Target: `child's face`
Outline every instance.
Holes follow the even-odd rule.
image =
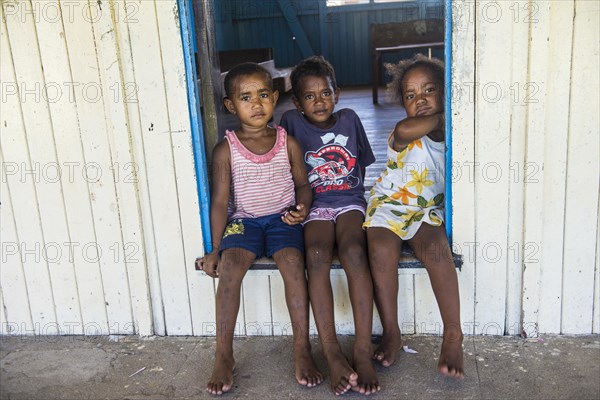
[[[313,76],[307,76],[299,80],[299,88],[298,92],[299,98],[294,98],[294,103],[299,111],[303,112],[306,118],[314,125],[320,128],[325,129],[331,127],[335,122],[332,114],[337,103],[339,95],[339,91],[334,90],[331,80],[327,77]]]
[[[237,78],[235,82],[235,89],[232,97],[224,99],[224,104],[231,113],[238,116],[242,124],[256,128],[266,127],[272,116],[278,97],[278,92],[271,89],[270,84],[266,75],[261,73],[257,73],[250,75],[244,75]]]
[[[428,69],[418,67],[409,71],[404,77],[402,84],[402,93],[404,106],[408,117],[431,115],[441,112],[443,109],[443,103],[441,97],[440,82],[436,82],[432,74]]]

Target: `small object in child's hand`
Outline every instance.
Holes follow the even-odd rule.
[[[286,211],[289,212],[298,211],[297,206],[298,205],[293,205],[289,207],[288,207]]]

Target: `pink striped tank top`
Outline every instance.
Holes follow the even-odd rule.
[[[239,218],[254,218],[283,212],[287,208],[295,203],[295,187],[291,172],[291,166],[288,158],[287,145],[287,134],[284,128],[278,126],[275,144],[270,151],[262,155],[254,154],[241,143],[233,131],[227,130],[225,136],[229,143],[231,158],[231,166],[230,219]]]

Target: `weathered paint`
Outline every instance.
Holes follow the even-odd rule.
[[[461,317],[464,325],[463,331],[468,334],[474,333],[475,315],[474,303],[475,289],[475,264],[474,253],[471,246],[475,243],[475,188],[472,180],[463,178],[463,176],[474,176],[475,138],[475,92],[464,90],[475,81],[475,26],[472,20],[464,18],[464,15],[474,15],[475,9],[475,2],[453,2],[452,60],[456,64],[452,65],[453,99],[452,130],[453,134],[452,143],[453,148],[452,153],[453,161],[452,196],[454,203],[452,208],[454,227],[452,236],[454,252],[458,253],[463,255],[463,267],[458,275],[460,291]],[[461,167],[456,170],[455,166]]]

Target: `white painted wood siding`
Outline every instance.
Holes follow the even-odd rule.
[[[2,277],[2,333],[15,334],[148,334],[200,335],[204,321],[214,321],[214,284],[200,279],[191,262],[201,253],[201,237],[178,15],[175,1],[114,1],[95,2],[3,1],[1,33],[2,91]]]
[[[524,330],[529,336],[541,333],[598,333],[598,263],[599,119],[598,115],[599,19],[599,3],[591,1],[516,1],[506,2],[482,1],[473,6],[473,2],[456,2],[455,7],[463,20],[456,20],[454,34],[453,83],[462,96],[454,96],[453,107],[454,164],[463,174],[456,179],[453,188],[455,249],[462,249],[467,262],[460,275],[474,276],[473,304],[462,302],[464,326],[474,325],[474,333],[493,334],[517,334]],[[473,64],[462,53],[470,54],[470,42],[462,28],[469,17],[475,31],[475,56]],[[462,299],[469,288],[461,276]],[[474,310],[473,319],[468,319],[471,306]],[[472,182],[466,172],[472,173]]]
[[[178,14],[175,0],[145,1],[112,0],[99,2],[1,1],[0,66],[2,113],[0,118],[1,208],[0,334],[104,334],[215,335],[215,281],[192,268],[194,258],[203,254]],[[599,3],[593,0],[488,2],[454,1],[453,6],[453,249],[465,258],[459,277],[464,332],[478,334],[600,333],[599,124]],[[244,281],[236,335],[291,335],[281,276],[277,271],[252,271]],[[404,333],[441,333],[441,319],[425,270],[401,271],[399,275],[399,319]],[[338,333],[352,334],[354,330],[345,276],[340,270],[332,272]],[[376,315],[373,332],[381,333],[381,323]],[[311,333],[317,333],[311,312]]]

